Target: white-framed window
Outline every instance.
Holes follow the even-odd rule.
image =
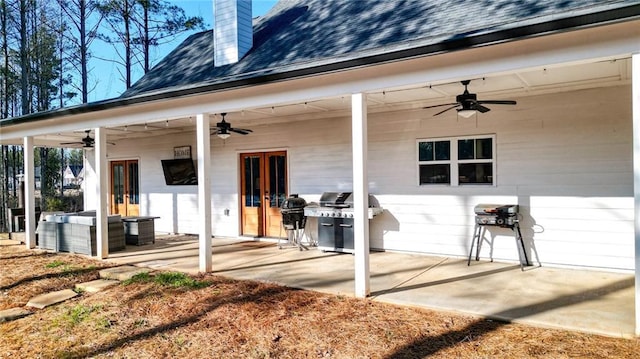
[[[473,185],[496,185],[495,175],[496,169],[496,146],[495,135],[478,135],[474,136],[422,139],[417,139],[418,177],[419,185],[426,185],[441,184],[454,186]]]

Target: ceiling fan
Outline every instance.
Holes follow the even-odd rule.
[[[231,134],[230,132],[234,132],[239,134],[246,135],[254,131],[249,129],[235,128],[231,127],[231,124],[225,121],[225,117],[228,113],[221,113],[222,121],[217,123],[212,133],[223,139],[223,140],[229,138]]]
[[[456,102],[452,103],[436,105],[424,107],[424,109],[445,106],[449,106],[449,107],[433,115],[435,116],[439,115],[452,109],[457,108],[458,115],[467,118],[471,117],[477,112],[484,113],[490,111],[490,109],[482,105],[485,104],[510,105],[516,105],[516,101],[510,100],[478,100],[476,94],[470,93],[467,88],[471,80],[460,81],[465,88],[463,93],[456,96]]]
[[[86,136],[79,141],[71,142],[60,143],[60,145],[82,145],[82,148],[93,148],[95,143],[95,139],[90,136],[90,134],[91,130],[85,130]],[[115,143],[107,142],[107,143],[111,145],[115,145]]]

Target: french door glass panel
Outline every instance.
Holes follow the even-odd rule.
[[[244,161],[245,185],[245,207],[260,207],[261,202],[260,175],[260,156],[252,156],[250,157],[245,157]]]

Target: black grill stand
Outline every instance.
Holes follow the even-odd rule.
[[[524,244],[524,243],[518,221],[514,221],[516,222],[510,225],[504,224],[500,225],[494,224],[484,224],[476,223],[474,230],[474,234],[472,239],[471,246],[468,259],[468,266],[470,265],[472,254],[473,254],[474,246],[476,247],[476,251],[475,260],[479,262],[479,255],[481,243],[484,237],[486,230],[486,226],[498,226],[502,228],[510,228],[514,233],[517,247],[519,245],[525,260],[524,264],[523,263],[522,259],[520,255],[520,249],[519,252],[521,270],[524,271],[524,266],[525,265],[529,266],[530,265]]]
[[[291,227],[283,224],[287,235],[287,238],[285,244],[292,246],[297,246],[300,251],[310,249],[302,243],[302,239],[304,234],[305,228],[299,228],[299,221],[295,221],[295,227],[291,228]],[[282,239],[278,239],[278,245],[279,249],[284,248],[280,241]]]

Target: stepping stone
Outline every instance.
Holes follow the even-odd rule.
[[[22,318],[23,317],[33,314],[32,312],[26,309],[22,308],[10,308],[12,309],[1,310],[0,313],[0,323],[2,322],[6,322]]]
[[[151,271],[147,268],[143,268],[132,266],[120,266],[118,267],[108,268],[99,271],[100,278],[105,279],[112,279],[116,280],[123,281],[130,279],[137,274],[142,273],[147,273]]]
[[[26,306],[35,308],[42,309],[55,304],[65,301],[74,297],[79,294],[70,289],[63,290],[44,294],[35,297],[30,300],[29,301]]]
[[[22,243],[26,243],[26,236],[25,232],[13,232],[9,234],[11,240],[20,244]]]
[[[0,246],[4,246],[19,245],[23,243],[21,242],[16,240],[6,239],[0,239]]]
[[[100,279],[96,280],[83,283],[76,284],[75,289],[83,291],[93,293],[99,292],[105,290],[118,284],[119,283],[117,280]]]

